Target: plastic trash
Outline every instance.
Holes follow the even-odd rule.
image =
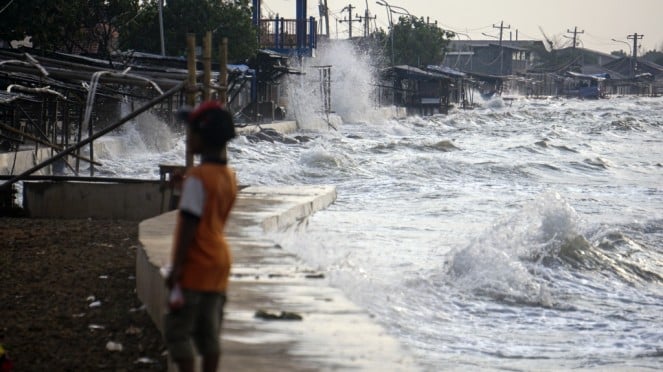
[[[109,351],[114,352],[120,352],[123,350],[123,346],[121,343],[117,343],[112,341],[108,341],[106,345],[106,349]]]
[[[153,364],[157,363],[157,361],[151,358],[145,357],[141,357],[134,362],[134,364]]]

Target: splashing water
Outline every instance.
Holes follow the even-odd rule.
[[[321,121],[325,115],[321,112],[323,99],[320,86],[321,82],[318,66],[331,66],[331,102],[334,121],[331,125],[337,128],[342,123],[373,122],[385,119],[384,111],[377,108],[375,97],[376,68],[372,66],[370,56],[360,51],[347,41],[339,40],[322,45],[317,56],[312,59],[303,59],[301,67],[305,74],[290,77],[288,83],[289,89],[288,93],[292,108],[300,128],[311,130],[327,130],[327,124]],[[296,66],[299,61],[292,61]]]
[[[562,243],[571,237],[577,236],[577,214],[556,192],[548,192],[529,203],[516,214],[508,217],[492,226],[490,230],[475,239],[466,247],[453,253],[448,269],[451,283],[465,291],[488,296],[502,300],[550,306],[551,300],[544,281],[537,277],[537,271],[542,268],[538,265],[542,258],[552,254],[551,250],[558,250]]]

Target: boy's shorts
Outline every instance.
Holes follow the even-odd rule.
[[[169,310],[165,317],[165,340],[172,360],[189,359],[194,358],[194,351],[192,345],[192,340],[201,355],[220,354],[220,329],[223,318],[223,310],[226,299],[225,293],[215,292],[202,292],[183,289],[184,306],[176,310]]]

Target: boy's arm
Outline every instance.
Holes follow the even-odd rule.
[[[200,218],[190,213],[184,212],[180,212],[177,238],[174,249],[175,249],[174,261],[172,264],[172,269],[167,281],[168,288],[172,288],[176,283],[180,281],[184,264],[186,260],[189,248],[193,242],[195,234]]]

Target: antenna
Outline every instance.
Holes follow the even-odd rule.
[[[541,26],[538,26],[541,33],[546,41],[544,44],[545,47],[547,52],[552,52],[554,49],[554,45],[552,41],[548,38],[543,29]]]

